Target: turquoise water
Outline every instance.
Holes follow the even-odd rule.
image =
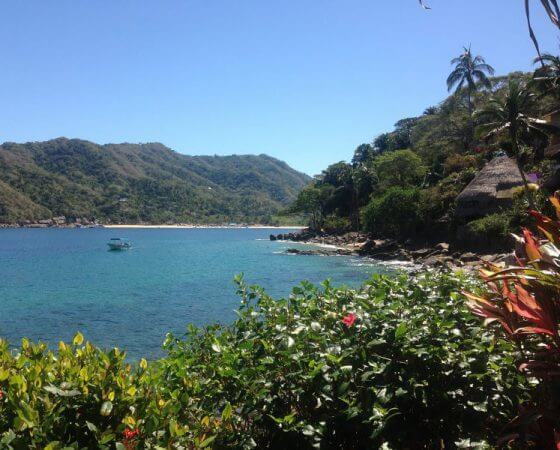
[[[247,282],[263,285],[273,296],[287,295],[293,286],[304,279],[317,283],[329,277],[336,284],[356,285],[382,269],[357,258],[284,255],[283,250],[297,245],[268,241],[270,230],[246,229],[132,229],[126,230],[92,229],[0,229],[0,336],[16,344],[23,336],[52,343],[70,339],[78,330],[95,343],[103,347],[118,346],[127,350],[130,356],[154,358],[162,354],[161,344],[167,332],[184,333],[187,324],[203,325],[216,322],[228,323],[235,318],[234,311],[239,304],[232,278],[243,271]],[[134,248],[124,252],[109,252],[106,243],[109,237],[126,236],[133,242]]]

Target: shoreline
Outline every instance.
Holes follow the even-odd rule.
[[[425,267],[447,268],[453,270],[474,271],[488,261],[500,266],[510,263],[515,256],[510,252],[486,252],[451,249],[449,243],[441,242],[436,244],[412,245],[403,244],[391,239],[375,239],[363,233],[357,232],[350,232],[342,235],[332,234],[316,234],[308,230],[303,232],[272,236],[270,240],[314,247],[318,250],[302,250],[295,248],[286,249],[286,253],[295,255],[350,256],[362,257],[384,264],[392,264]]]
[[[302,226],[284,226],[262,225],[246,225],[248,226],[240,225],[198,225],[193,224],[153,225],[123,224],[119,224],[117,225],[102,225],[103,228],[118,229],[171,229],[246,229],[279,229],[302,230],[307,227]]]

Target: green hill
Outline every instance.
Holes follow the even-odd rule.
[[[265,155],[201,156],[189,156],[177,153],[159,143],[99,145],[91,142],[75,139],[58,138],[50,141],[20,144],[6,143],[0,146],[0,222],[43,219],[61,215],[68,217],[94,217],[104,222],[139,223],[191,222],[199,223],[233,221],[266,222],[274,214],[294,200],[302,187],[310,181],[309,177],[290,168],[286,163]]]

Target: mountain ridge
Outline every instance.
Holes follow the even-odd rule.
[[[12,222],[64,215],[68,217],[94,217],[104,222],[117,223],[157,223],[182,222],[201,223],[235,221],[267,223],[272,215],[289,205],[312,178],[291,168],[284,162],[267,155],[192,156],[179,153],[158,142],[136,144],[128,143],[100,145],[86,140],[61,137],[46,141],[20,143],[6,142],[0,146],[0,222]]]

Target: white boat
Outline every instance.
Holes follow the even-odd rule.
[[[132,246],[131,242],[126,238],[111,238],[109,242],[106,244],[109,246],[110,250],[126,250],[131,248]]]

